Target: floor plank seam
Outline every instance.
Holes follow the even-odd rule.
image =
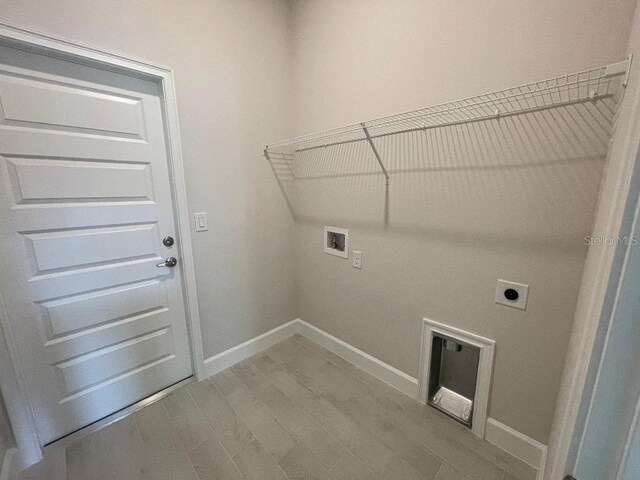
[[[364,386],[368,391],[370,387],[367,383],[360,379],[356,377],[336,363],[332,362],[333,358],[329,358],[333,355],[336,355],[337,357],[342,358],[332,352],[328,350],[324,349],[331,355],[323,355],[319,353],[322,358],[324,358],[325,362],[329,363],[340,370],[351,378],[351,379],[356,380]],[[444,460],[436,453],[426,446],[421,444],[421,446],[439,460],[441,465]],[[383,441],[381,441],[387,448],[401,459],[406,462],[400,455],[396,453]],[[323,398],[331,404],[333,404],[330,398],[328,398],[320,392],[317,394]],[[296,375],[295,372],[291,372],[292,375],[304,384],[304,379],[299,378],[299,375]],[[286,362],[282,367],[289,370],[286,364],[294,361],[292,359],[290,362]],[[307,387],[314,391],[313,387],[307,384]],[[370,435],[376,436],[373,432],[369,432]],[[360,424],[359,426],[356,422],[357,428],[361,429]],[[306,340],[313,342],[310,338]],[[368,433],[365,429],[364,434]],[[358,457],[353,451],[354,456]],[[433,478],[436,479],[435,475]],[[347,361],[343,359],[345,362]]]
[[[361,384],[369,391],[371,390],[371,386],[365,381],[355,376],[349,371],[343,368],[339,363],[337,364],[331,360],[333,360],[332,356],[335,355],[342,360],[346,361],[332,352],[327,350],[323,356],[319,351],[318,354],[325,359],[325,361],[331,364],[340,370],[351,378],[357,380]],[[421,447],[432,454],[436,458],[440,461],[440,467],[444,463],[446,463],[444,459],[434,451],[427,445],[422,442],[417,442]],[[304,379],[300,378],[299,379],[299,375],[295,375],[295,372],[291,372],[300,382],[304,384]],[[289,361],[291,362],[284,362],[284,364],[279,364],[286,369],[287,367],[286,363],[290,363],[294,360]],[[390,399],[396,406],[401,407],[397,403]],[[492,462],[482,457],[479,457],[490,463]],[[313,342],[313,341],[303,336],[307,341]],[[504,469],[500,468],[502,474],[504,474]],[[307,385],[312,391],[314,390],[311,386]],[[331,401],[325,396],[323,397],[328,400],[326,401]],[[298,346],[304,350],[304,347]],[[389,386],[389,388],[394,388],[393,386]],[[403,392],[399,392],[399,393],[404,395]],[[376,399],[372,395],[372,399]],[[358,368],[357,365],[353,367]],[[315,353],[314,351],[310,353]],[[382,382],[379,378],[378,380]]]
[[[296,439],[299,445],[300,445],[308,451],[301,440],[283,424],[277,418],[271,409],[262,403],[251,391],[251,387],[245,383],[245,387],[251,392],[253,397],[254,397],[254,400],[264,407],[272,415],[273,419],[279,423],[292,437]],[[259,373],[270,383],[271,383],[269,378],[261,372],[260,372],[258,368],[250,362],[250,358],[246,360],[249,361],[250,365],[254,366]],[[281,459],[279,459],[275,462],[282,468],[279,464],[279,463]],[[290,452],[287,452],[287,454],[283,455],[282,459],[283,458]],[[244,383],[242,379],[240,377],[240,381]],[[286,472],[283,471],[286,477],[287,476]],[[292,450],[297,447],[294,446],[291,450]],[[292,398],[290,400],[293,402]],[[327,470],[323,468],[323,470],[325,470],[326,471]],[[277,388],[275,385],[273,386]],[[282,393],[286,396],[286,394]],[[257,352],[260,353],[262,352]]]
[[[345,369],[342,365],[332,362],[330,358],[327,358],[327,361],[337,368],[338,368],[353,379],[364,385],[369,391],[370,385],[363,380],[352,374],[349,370]],[[441,459],[442,463],[449,463],[443,459],[434,451],[427,445],[421,443],[422,447],[423,447],[431,453]],[[384,383],[390,387],[396,389],[393,385],[386,384],[382,379],[376,379]],[[347,360],[336,354],[334,354],[346,362]],[[502,477],[506,476],[506,469],[503,468],[504,471]],[[398,393],[400,394],[407,395],[402,392],[398,390]],[[441,430],[439,428],[434,426],[433,428],[437,430]],[[441,432],[445,435],[449,435],[445,432]],[[356,368],[360,368],[355,365],[352,365]],[[334,353],[328,350],[327,351],[332,354]],[[489,462],[491,460],[485,459]],[[369,373],[362,371],[366,374]],[[396,405],[400,406],[396,402]],[[309,339],[307,340],[314,341]]]
[[[220,394],[224,401],[227,402],[228,406],[233,410],[240,420],[242,420],[242,418],[232,405],[227,401],[226,397],[219,389],[211,379],[213,377],[209,377],[209,381]],[[262,447],[268,454],[268,451],[262,443],[256,436],[249,426],[243,421],[247,429],[251,432],[255,441],[259,443]],[[286,473],[279,464],[279,460],[275,460],[274,462],[276,466],[280,469],[285,477],[289,478]],[[236,461],[233,460],[233,457],[230,457],[238,469],[242,477],[244,478],[244,476],[237,465]],[[245,384],[245,388],[250,389],[246,386]],[[239,380],[242,382],[242,379]]]
[[[354,457],[359,459],[359,456],[346,445],[345,445],[338,439],[333,438],[340,444],[344,447],[347,452],[351,453]],[[293,398],[289,397],[285,392],[281,392],[295,404],[305,411],[307,410],[302,405]],[[329,436],[330,434],[326,430],[323,425],[319,423],[316,419],[311,416],[312,419],[318,424],[319,428],[322,428]],[[278,388],[276,384],[265,374],[261,372],[274,387]],[[278,362],[274,360],[280,367],[286,369],[286,365]],[[372,471],[371,473],[378,479],[380,479],[379,475]],[[308,385],[304,385],[312,391],[314,390]],[[259,353],[251,357],[255,357],[262,352],[259,352]],[[295,377],[301,383],[305,383]],[[249,360],[252,364],[251,358],[246,360]],[[265,351],[267,350],[269,349],[265,349]],[[335,468],[335,466],[331,469]],[[256,368],[254,364],[255,369]],[[365,466],[366,468],[366,463]]]
[[[195,467],[189,454],[182,441],[181,442],[178,438],[177,442],[179,447],[188,461],[193,471],[195,478],[199,478]],[[165,404],[162,400],[158,400],[167,419],[171,422],[171,418]],[[135,422],[135,416],[134,419]]]
[[[347,370],[342,367],[342,366],[331,361],[331,358],[324,357],[327,361],[350,377],[352,379],[358,382],[364,386],[368,390],[370,390],[370,385],[363,380],[357,377]],[[441,464],[446,462],[439,455],[428,446],[424,444],[419,444],[424,448],[433,455],[441,460]],[[383,380],[379,379],[378,380],[384,383],[390,387],[398,391],[399,394],[406,395],[403,391],[397,390],[394,386],[387,384]],[[347,360],[332,352],[328,350],[326,351],[336,356],[347,362]],[[354,367],[360,369],[356,365],[350,364]],[[394,402],[394,404],[400,408],[400,405]],[[303,337],[308,339],[308,340],[313,342],[313,340]],[[362,371],[366,374],[369,373]],[[330,401],[329,399],[326,400]]]
[[[219,438],[218,434],[205,413],[200,406],[191,393],[189,392],[195,403],[202,413],[207,422],[210,426],[216,439],[220,444],[223,450],[234,466],[238,472],[239,476],[243,479],[245,478],[240,469],[235,458],[235,456],[231,456],[221,439]],[[213,382],[211,382],[210,378],[203,380],[209,382],[220,394],[224,399],[224,396],[219,391]]]
[[[265,374],[258,369],[251,361],[251,359],[247,359],[262,374],[273,387],[279,390],[277,385]],[[292,398],[285,393],[280,390],[290,401],[300,407],[304,411],[306,412],[306,410],[303,405],[302,405],[293,398]],[[347,452],[351,453],[354,457],[358,458],[358,456],[338,439],[334,438],[334,440],[340,444]],[[323,425],[318,422],[313,416],[310,416],[311,419],[316,422],[318,428],[322,429],[327,435],[331,436],[329,432],[325,429]],[[284,367],[284,366],[276,361],[276,362],[280,367]],[[372,473],[379,479],[380,477],[373,472]],[[329,470],[327,473],[332,474]],[[331,470],[336,467],[334,466]]]

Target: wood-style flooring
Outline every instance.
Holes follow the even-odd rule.
[[[475,436],[467,429],[429,407],[424,406],[300,335],[296,335],[206,380],[189,385],[119,421],[52,452],[40,463],[21,473],[20,480],[111,480],[317,479],[338,480],[382,479],[401,480],[423,479],[436,480],[535,480],[535,470]]]

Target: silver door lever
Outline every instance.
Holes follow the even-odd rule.
[[[160,268],[161,267],[175,267],[177,263],[177,259],[174,257],[168,257],[164,262],[160,263],[159,262],[156,266]]]

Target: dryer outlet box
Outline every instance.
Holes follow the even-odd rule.
[[[499,304],[523,310],[527,309],[526,308],[528,297],[529,285],[498,279],[495,295],[495,302]]]

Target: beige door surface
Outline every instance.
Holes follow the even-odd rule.
[[[7,336],[17,349],[16,363],[34,414],[41,443],[46,444],[117,411],[191,375],[192,370],[177,247],[162,244],[163,236],[176,236],[160,93],[156,83],[7,47],[0,47],[0,288],[10,330]],[[177,268],[156,266],[169,256],[178,258]]]

